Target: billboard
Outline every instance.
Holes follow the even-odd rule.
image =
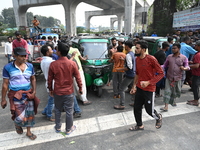
[[[173,20],[173,28],[179,29],[182,30],[193,30],[200,29],[200,7],[195,7],[197,8],[194,8],[178,12],[174,13]]]

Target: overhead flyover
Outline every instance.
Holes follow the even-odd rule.
[[[64,7],[65,13],[65,17],[66,29],[67,33],[71,35],[75,35],[76,33],[76,13],[75,11],[78,4],[82,2],[95,6],[102,9],[103,11],[102,15],[117,15],[118,19],[118,28],[121,28],[121,21],[124,15],[124,20],[125,24],[124,29],[126,33],[132,32],[135,26],[135,15],[137,14],[136,10],[144,6],[144,4],[148,7],[149,7],[148,0],[144,3],[144,0],[13,0],[13,4],[16,21],[17,26],[27,26],[27,22],[26,13],[29,8],[33,7],[44,6],[60,4]],[[120,10],[122,12],[117,12]],[[88,18],[89,20],[92,16]],[[87,20],[86,25],[88,22]]]

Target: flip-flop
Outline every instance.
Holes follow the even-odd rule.
[[[137,126],[133,126],[128,129],[131,131],[135,131],[144,130],[144,127],[142,127],[142,128],[136,125]]]
[[[34,140],[38,137],[32,133],[30,136],[26,134],[26,135],[30,140]]]
[[[60,133],[62,131],[60,129],[56,129],[56,126],[54,126],[55,131],[56,133]]]
[[[72,132],[76,130],[76,126],[74,125],[70,128],[72,129],[68,132],[66,132],[66,135],[70,135]]]
[[[162,112],[167,112],[168,110],[169,109],[165,109],[164,107],[160,108],[160,110],[164,111]]]
[[[21,126],[19,126],[15,125],[16,132],[19,134],[23,134],[23,130]]]

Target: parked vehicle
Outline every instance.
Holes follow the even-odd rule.
[[[102,88],[108,81],[112,70],[111,67],[111,63],[108,62],[109,58],[108,57],[108,50],[107,48],[109,43],[108,39],[103,38],[99,37],[92,36],[85,36],[83,37],[78,37],[73,39],[72,42],[72,46],[79,49],[80,53],[83,55],[81,56],[87,56],[87,60],[84,62],[82,62],[82,65],[85,77],[86,85],[88,87],[92,87],[90,88],[97,92],[97,96],[101,97],[102,93]]]
[[[167,37],[157,37],[145,36],[142,38],[148,42],[148,51],[150,55],[154,55],[156,51],[158,51],[161,47],[162,49],[162,43],[166,41],[167,41]]]

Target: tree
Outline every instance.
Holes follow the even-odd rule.
[[[148,30],[148,31],[151,35],[153,31],[156,31],[158,35],[162,36],[166,36],[167,33],[169,33],[169,34],[173,32],[172,24],[173,22],[173,14],[178,11],[182,11],[183,10],[188,9],[197,4],[199,0],[192,1],[190,0],[155,0],[153,4],[153,20],[152,24],[149,25]]]
[[[14,12],[13,8],[9,8],[7,9],[3,9],[1,14],[3,17],[3,23],[8,25],[8,27],[12,28],[16,27],[16,23],[15,19]]]

